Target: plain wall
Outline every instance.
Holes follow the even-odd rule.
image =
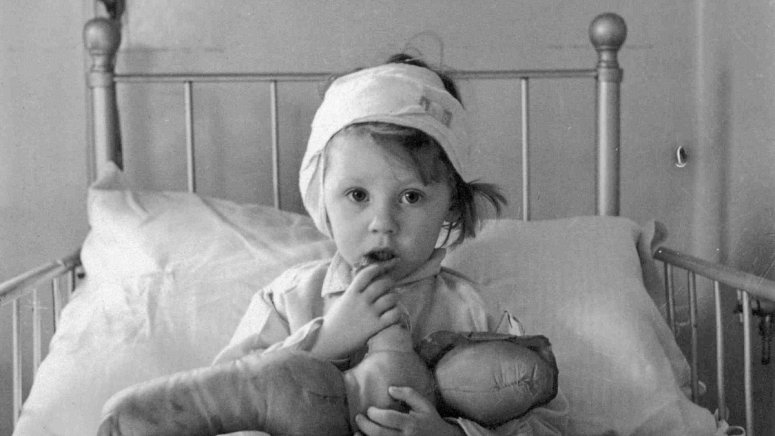
[[[775,35],[772,28],[775,21],[775,3],[771,1],[702,2],[701,61],[697,66],[701,84],[698,111],[703,120],[698,129],[698,136],[703,139],[698,155],[704,176],[702,180],[711,190],[703,203],[719,213],[709,222],[717,226],[705,226],[709,234],[716,233],[719,260],[771,280],[775,279]],[[773,396],[773,363],[762,365],[761,339],[754,328],[754,392],[757,420],[763,424],[757,428],[757,434],[772,434],[775,423],[775,416],[771,413],[775,400]],[[740,333],[740,323],[727,324],[730,365],[742,367],[742,344],[730,336]],[[695,244],[709,252],[711,248],[707,237],[696,239]],[[732,401],[743,403],[739,393],[733,393]],[[727,298],[727,307],[734,307],[735,297]],[[712,232],[716,227],[722,232]]]
[[[86,110],[85,89],[83,76],[84,60],[81,39],[81,25],[92,12],[91,2],[78,1],[39,0],[34,2],[4,1],[0,10],[0,282],[29,268],[68,254],[80,245],[88,230],[85,208],[87,179],[85,130]],[[5,306],[0,309],[0,434],[10,434],[11,410],[11,306]],[[24,319],[29,320],[30,300],[23,300],[20,305]],[[29,338],[29,322],[24,322],[24,331]]]
[[[374,64],[408,45],[421,49],[428,59],[457,69],[594,67],[595,55],[586,35],[589,22],[600,12],[615,11],[626,19],[630,32],[619,59],[625,71],[622,94],[622,214],[639,222],[657,218],[671,230],[667,245],[710,259],[725,260],[744,269],[766,275],[772,274],[775,173],[772,169],[775,101],[773,3],[766,0],[725,2],[621,1],[385,1],[364,3],[355,0],[322,2],[234,0],[225,8],[221,3],[202,0],[129,0],[118,67],[119,71],[291,71],[346,71],[354,67]],[[78,247],[86,233],[85,188],[87,183],[86,112],[81,28],[94,9],[93,3],[49,1],[5,3],[0,17],[0,280]],[[546,170],[534,174],[534,218],[593,213],[591,119],[593,93],[565,84],[537,83],[531,94],[537,108],[533,120],[535,163]],[[198,133],[202,167],[216,175],[201,182],[202,193],[246,201],[268,201],[266,182],[255,175],[267,168],[265,87],[218,96],[222,85],[197,88],[195,116],[208,120]],[[119,86],[128,169],[137,186],[161,189],[184,189],[182,138],[182,89],[157,85],[131,90]],[[519,163],[519,152],[512,145],[519,137],[518,93],[503,95],[488,84],[466,83],[461,85],[467,106],[478,111],[478,135],[486,150],[476,164],[496,182],[512,184],[510,216],[519,214],[518,178],[501,161]],[[305,139],[311,114],[319,100],[316,86],[284,87],[281,110],[292,121],[281,129],[281,142],[298,149]],[[10,311],[3,307],[0,311],[0,434],[9,416],[8,396]],[[284,204],[299,209],[294,165],[301,155],[295,150],[282,170]],[[689,164],[681,170],[673,165],[674,150],[680,145],[689,151]],[[771,387],[756,394],[764,410],[768,408]],[[701,300],[702,320],[711,318],[709,299]],[[713,387],[712,367],[703,362],[703,378]],[[768,375],[769,368],[755,364],[761,376]],[[714,361],[711,349],[701,362]],[[177,156],[177,163],[157,163]],[[253,148],[238,148],[247,141]]]

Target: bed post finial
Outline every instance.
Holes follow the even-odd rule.
[[[613,13],[605,13],[597,16],[590,25],[589,32],[589,37],[599,54],[599,62],[608,64],[610,63],[614,66],[618,66],[617,53],[624,43],[627,35],[627,27],[623,18],[617,14]]]
[[[98,17],[90,20],[84,25],[84,43],[92,59],[92,71],[113,71],[113,63],[121,41],[120,26],[118,22],[114,20],[102,17]]]
[[[93,163],[90,167],[92,181],[100,173],[107,162],[111,161],[122,168],[122,159],[119,124],[114,79],[114,62],[121,41],[120,24],[117,20],[100,17],[89,20],[85,25],[83,34],[84,42],[92,61],[88,73],[87,82],[91,95],[91,158]]]
[[[598,53],[597,74],[597,124],[596,128],[597,146],[597,187],[596,198],[598,215],[619,215],[620,178],[619,174],[620,160],[620,85],[624,74],[619,65],[617,55],[626,38],[627,28],[624,19],[615,13],[604,13],[594,18],[589,28],[589,37]]]

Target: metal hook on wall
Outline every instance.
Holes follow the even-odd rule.
[[[674,161],[674,165],[679,168],[683,168],[687,165],[689,157],[688,151],[682,146],[678,146],[675,151]]]

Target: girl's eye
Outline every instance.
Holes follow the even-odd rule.
[[[402,194],[402,201],[403,201],[409,204],[413,204],[416,203],[422,199],[422,193],[421,193],[417,191],[408,191]]]
[[[361,202],[365,201],[369,198],[368,197],[365,191],[358,189],[354,189],[352,190],[347,192],[347,197],[356,202]]]

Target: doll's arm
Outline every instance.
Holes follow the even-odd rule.
[[[351,435],[344,383],[340,372],[332,364],[312,357],[309,353],[282,350],[277,352],[249,355],[233,362],[175,374],[130,387],[113,396],[103,408],[103,420],[98,432],[98,436],[143,435],[215,435],[244,430],[258,430],[273,434],[296,434],[314,428],[327,435]]]
[[[556,396],[558,391],[558,371],[549,341],[544,336],[515,336],[493,333],[462,333],[441,331],[430,335],[419,344],[418,352],[433,370],[437,387],[440,412],[445,416],[463,417],[491,427],[519,418],[532,409],[546,404]]]

